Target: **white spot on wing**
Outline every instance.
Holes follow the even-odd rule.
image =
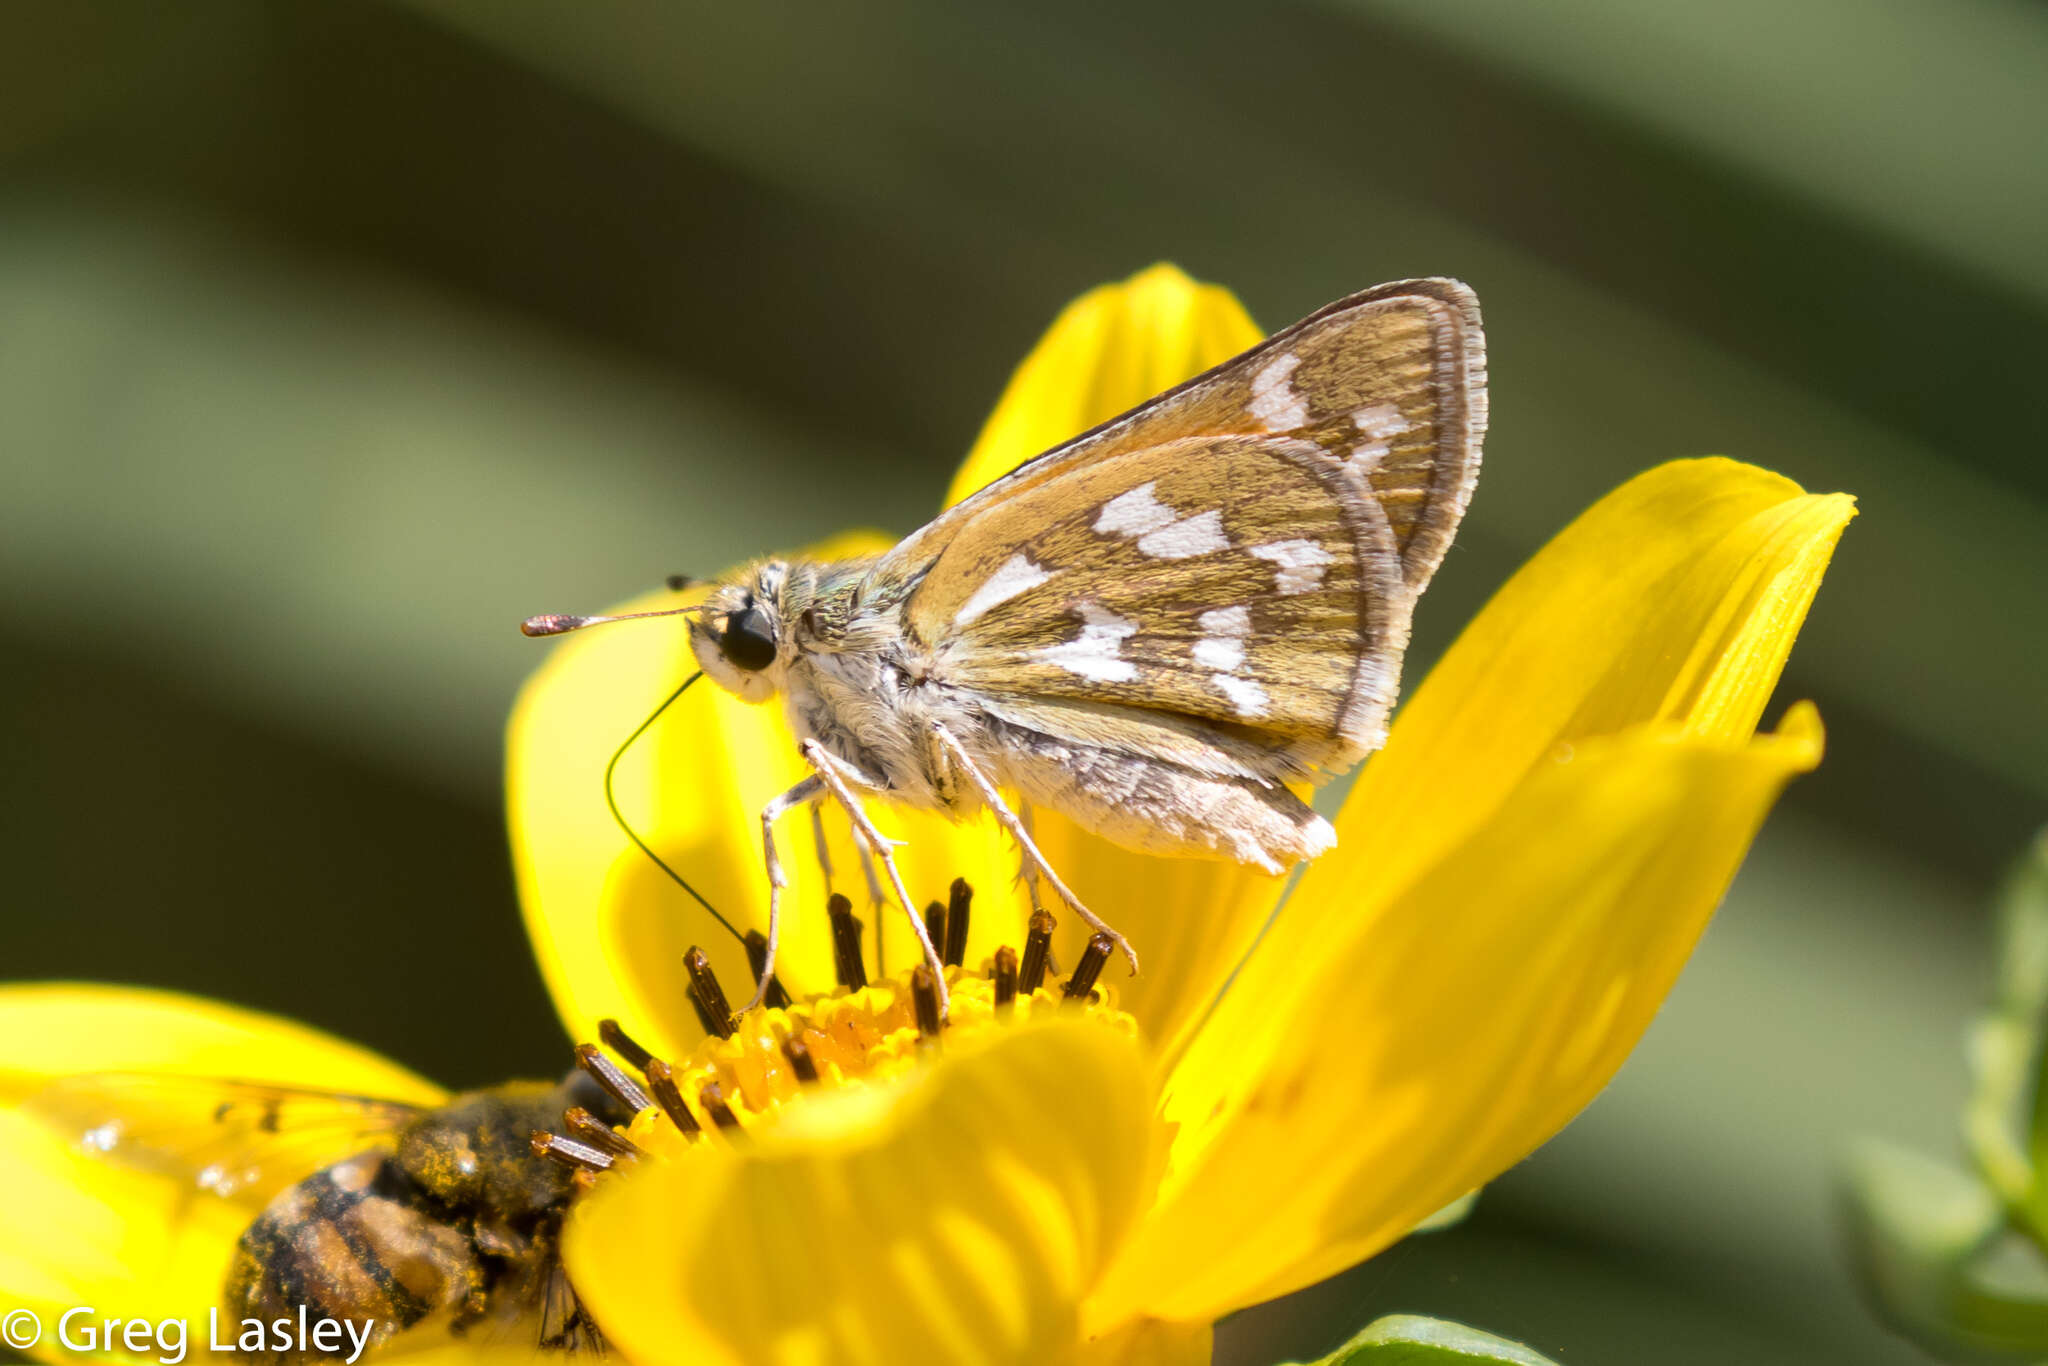
[[[1410,425],[1393,404],[1380,404],[1355,411],[1351,418],[1364,439],[1352,446],[1347,466],[1360,475],[1369,474],[1390,451],[1392,438],[1411,429]]]
[[[1251,634],[1250,609],[1241,605],[1207,611],[1198,616],[1198,626],[1205,634],[1192,651],[1195,664],[1212,671],[1211,680],[1231,702],[1240,717],[1250,719],[1266,715],[1268,707],[1268,695],[1256,681],[1233,675],[1244,666],[1246,655],[1244,639]]]
[[[1245,648],[1242,639],[1206,637],[1197,642],[1192,652],[1195,663],[1205,669],[1227,673],[1239,668],[1245,660]]]
[[[1078,639],[1032,651],[1035,657],[1059,666],[1078,676],[1101,682],[1130,682],[1137,677],[1136,665],[1119,657],[1122,642],[1137,633],[1139,625],[1091,602],[1083,602],[1075,605],[1084,623]]]
[[[1155,494],[1156,481],[1148,481],[1108,501],[1102,508],[1092,528],[1099,533],[1138,536],[1166,526],[1175,521],[1179,514],[1159,501]]]
[[[1020,552],[1005,562],[969,597],[956,614],[954,626],[964,627],[997,605],[1034,588],[1054,577],[1054,573],[1032,562],[1027,556]]]
[[[1276,590],[1283,595],[1296,595],[1314,590],[1321,585],[1325,568],[1333,561],[1330,553],[1315,542],[1297,539],[1277,542],[1249,548],[1249,554],[1269,561],[1276,565]]]
[[[1269,703],[1268,695],[1262,686],[1254,680],[1223,673],[1212,675],[1212,680],[1233,704],[1239,716],[1249,719],[1259,718],[1267,714]]]
[[[1198,626],[1206,635],[1222,637],[1243,637],[1251,634],[1250,608],[1241,605],[1202,612],[1198,618]]]
[[[1222,529],[1220,511],[1212,510],[1151,531],[1139,537],[1136,544],[1142,554],[1159,559],[1178,560],[1228,549],[1229,542]]]
[[[1361,434],[1371,439],[1384,441],[1409,430],[1411,426],[1394,404],[1380,404],[1353,412],[1352,419]]]
[[[1299,364],[1299,357],[1290,352],[1280,355],[1266,365],[1251,381],[1248,408],[1271,432],[1294,431],[1308,423],[1308,411],[1302,397],[1293,387],[1290,377]]]

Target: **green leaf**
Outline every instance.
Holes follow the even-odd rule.
[[[1999,1195],[1969,1173],[1886,1143],[1866,1139],[1852,1154],[1845,1170],[1844,1211],[1852,1260],[1866,1292],[1893,1328],[1950,1362],[2035,1361],[2048,1352],[2048,1260],[2032,1240],[2010,1228]]]
[[[1974,1085],[1964,1116],[1965,1135],[1978,1169],[1994,1191],[2025,1214],[2037,1232],[2048,1231],[2048,1211],[2034,1175],[2048,1154],[2048,1087],[2042,1084],[2044,1029],[2048,1029],[2048,832],[2043,833],[2009,876],[1997,903],[1997,948],[1994,998],[1989,1009],[1972,1024],[1967,1052]]]
[[[1481,1190],[1476,1188],[1425,1218],[1410,1229],[1409,1236],[1442,1231],[1455,1226],[1467,1218],[1475,1207]]]
[[[1474,1363],[1502,1363],[1508,1366],[1556,1366],[1552,1360],[1519,1343],[1452,1322],[1414,1315],[1391,1315],[1375,1321],[1332,1354],[1321,1359],[1315,1366],[1470,1366]]]

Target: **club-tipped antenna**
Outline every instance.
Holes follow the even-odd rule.
[[[626,620],[652,618],[701,612],[701,604],[682,607],[650,611],[604,615],[543,614],[528,618],[521,623],[522,634],[529,637],[547,637],[563,634],[591,626]]]

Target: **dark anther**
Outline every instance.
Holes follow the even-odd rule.
[[[942,961],[949,966],[962,966],[967,942],[973,892],[971,887],[964,878],[956,878],[951,885],[949,903],[946,914],[946,933],[943,943]]]
[[[842,894],[834,894],[829,898],[828,907],[834,943],[836,977],[842,987],[856,990],[867,986],[867,981],[861,949],[863,924],[852,913],[852,902]]]
[[[1115,947],[1115,939],[1107,933],[1098,933],[1090,939],[1072,976],[1065,984],[1064,993],[1067,999],[1089,998],[1094,989],[1094,985]]]
[[[920,964],[912,973],[911,984],[917,1022],[921,1035],[927,1040],[936,1041],[942,1027],[936,978],[928,965]]]
[[[668,1063],[656,1057],[647,1064],[646,1075],[655,1101],[677,1129],[684,1134],[693,1134],[701,1131],[701,1126],[686,1104]]]
[[[1038,990],[1045,978],[1055,920],[1049,912],[1038,910],[1032,915],[1017,987],[1021,994],[1029,995]]]
[[[1018,958],[1015,950],[1008,946],[1002,946],[994,953],[992,974],[994,985],[994,1005],[999,1012],[1011,1008],[1018,989]]]
[[[599,1021],[599,1039],[630,1066],[644,1075],[651,1053],[625,1032],[615,1019],[606,1018]]]
[[[717,1082],[706,1083],[700,1093],[700,1103],[720,1130],[733,1130],[740,1128],[740,1122],[724,1098],[722,1089]]]
[[[693,946],[686,955],[685,964],[691,980],[691,995],[707,1031],[721,1038],[729,1038],[735,1033],[731,1011],[722,988],[713,971],[707,955],[698,947]]]
[[[586,1111],[578,1107],[567,1110],[564,1115],[564,1122],[574,1139],[590,1147],[605,1152],[615,1160],[640,1157],[640,1148]]]
[[[781,1051],[800,1081],[808,1083],[818,1081],[819,1075],[810,1048],[799,1039],[791,1038],[783,1043]]]
[[[947,938],[946,906],[935,900],[928,904],[924,912],[924,919],[927,934],[935,948],[941,952],[942,957]]]
[[[745,945],[754,978],[758,983],[767,962],[768,943],[765,935],[759,929],[750,929],[745,936]],[[791,998],[777,979],[770,979],[763,1003],[770,1008],[787,1009],[791,1004]]]
[[[607,1153],[580,1142],[542,1131],[534,1131],[531,1136],[531,1147],[535,1155],[554,1161],[573,1170],[602,1173],[613,1165],[613,1158]]]
[[[668,575],[665,580],[666,585],[670,591],[680,592],[691,586],[696,580],[686,574],[677,573]]]
[[[653,1104],[646,1092],[615,1063],[594,1045],[580,1044],[574,1050],[578,1064],[605,1092],[630,1112],[635,1114]]]

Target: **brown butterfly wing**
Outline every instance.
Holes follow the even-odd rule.
[[[1452,537],[1475,479],[1485,411],[1483,345],[1472,295],[1451,281],[1386,285],[1331,306],[1224,365],[1028,464],[968,499],[883,560],[906,579],[926,564],[906,613],[912,636],[933,652],[939,674],[984,693],[999,715],[1071,740],[1126,746],[1206,770],[1272,777],[1343,768],[1382,742],[1414,602]]]
[[[1369,490],[1385,511],[1408,584],[1418,591],[1427,583],[1454,535],[1477,478],[1487,419],[1486,358],[1478,298],[1454,279],[1420,279],[1383,284],[1337,301],[1265,340],[1258,346],[1027,462],[948,511],[892,550],[884,564],[913,568],[929,562],[981,509],[1093,459],[1194,436],[1238,433],[1291,435],[1308,441],[1366,473]]]

